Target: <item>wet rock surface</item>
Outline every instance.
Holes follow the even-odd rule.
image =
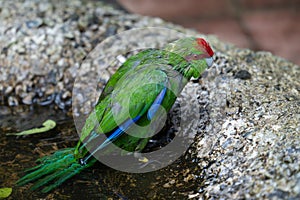
[[[242,199],[246,198],[285,199],[300,199],[300,171],[299,167],[300,155],[300,93],[300,67],[266,52],[255,52],[245,49],[238,49],[231,45],[222,42],[212,36],[207,36],[215,51],[215,63],[203,76],[200,80],[194,80],[188,84],[182,96],[197,93],[192,101],[197,100],[201,108],[199,118],[196,139],[186,155],[168,167],[153,173],[131,175],[111,170],[102,166],[93,169],[74,179],[47,196],[28,192],[21,195],[26,189],[16,189],[12,197],[35,198],[64,198],[75,199],[78,188],[86,187],[85,197],[96,198],[135,198],[134,193],[141,199],[155,198],[159,199],[186,198]],[[133,28],[156,26],[171,28],[192,35],[200,34],[165,22],[159,19],[127,14],[95,1],[51,1],[47,2],[29,1],[21,2],[3,1],[0,10],[0,64],[1,144],[1,186],[13,186],[23,169],[34,165],[34,160],[46,153],[55,149],[73,145],[75,128],[71,125],[68,130],[64,129],[57,135],[50,133],[50,140],[44,135],[41,140],[38,135],[31,138],[12,139],[4,136],[11,125],[13,130],[23,128],[12,123],[16,118],[29,119],[22,114],[35,109],[35,105],[50,106],[45,109],[71,111],[73,85],[82,61],[95,46],[109,36]],[[86,102],[90,98],[85,96],[85,91],[79,91],[76,100],[79,104],[85,101],[86,107],[78,108],[78,113],[88,113],[95,101]],[[102,77],[97,86],[100,90],[118,65],[97,73]],[[168,41],[168,37],[154,38],[155,46],[159,47],[160,43]],[[136,41],[135,46],[144,46],[143,41]],[[176,108],[169,116],[176,115]],[[13,112],[8,106],[14,106]],[[31,105],[24,110],[24,105]]]

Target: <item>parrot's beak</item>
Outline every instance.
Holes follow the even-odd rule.
[[[213,62],[213,58],[211,57],[207,58],[205,58],[208,68],[212,66]]]

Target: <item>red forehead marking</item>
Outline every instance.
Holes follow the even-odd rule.
[[[209,55],[212,56],[214,55],[214,53],[209,44],[202,38],[198,38],[196,39],[198,44],[199,45],[204,48]]]

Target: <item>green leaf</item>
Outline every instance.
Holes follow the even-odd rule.
[[[56,122],[52,120],[47,120],[43,123],[43,127],[39,128],[35,128],[28,130],[23,131],[18,133],[9,133],[6,135],[18,135],[16,136],[25,135],[29,135],[39,133],[46,132],[52,129],[56,126]]]
[[[10,195],[12,192],[12,188],[0,188],[0,198],[2,199],[3,198],[7,198],[9,195],[10,197]]]

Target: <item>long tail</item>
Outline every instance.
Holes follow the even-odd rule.
[[[26,175],[17,181],[17,185],[21,186],[30,182],[35,182],[31,188],[33,190],[34,190],[43,186],[42,192],[48,192],[61,184],[68,179],[94,164],[96,161],[96,159],[90,159],[88,163],[84,164],[80,164],[78,158],[75,158],[74,153],[75,148],[69,148],[57,151],[53,155],[46,156],[37,160],[40,164],[39,165],[29,169],[25,171],[30,173]]]

